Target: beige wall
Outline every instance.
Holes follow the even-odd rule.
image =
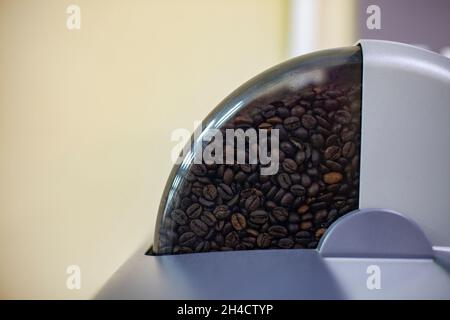
[[[171,130],[182,127],[193,131],[193,121],[200,120],[223,98],[245,81],[265,69],[285,59],[286,54],[288,0],[156,0],[150,1],[68,0],[1,0],[0,8],[0,298],[90,298],[136,248],[151,241],[156,213],[164,184],[172,166],[170,159],[171,149],[176,143],[170,141]],[[328,0],[323,0],[313,31],[318,39],[318,48],[350,44],[354,41],[347,7],[323,7]],[[81,7],[81,31],[69,31],[66,27],[66,7],[73,3]],[[66,267],[73,264],[80,265],[82,274],[82,290],[66,289]]]
[[[170,151],[174,143],[170,141],[170,131],[181,126],[192,130],[193,121],[202,119],[219,101],[247,79],[284,59],[284,19],[286,5],[284,1],[270,0],[221,1],[195,0],[113,1],[109,0],[39,1],[9,0],[0,3],[0,298],[89,298],[139,245],[151,239],[157,209],[163,186],[171,168]],[[66,8],[71,2],[80,5],[82,18],[81,31],[69,31],[66,27]],[[71,291],[66,288],[66,267],[72,264],[80,265],[82,273],[82,289]]]

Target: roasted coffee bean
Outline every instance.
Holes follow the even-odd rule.
[[[287,173],[282,173],[277,176],[278,185],[282,188],[284,189],[288,189],[291,185],[292,183],[290,177]]]
[[[196,235],[192,232],[186,232],[182,234],[181,234],[178,241],[181,246],[190,246],[195,243],[196,239]]]
[[[337,171],[339,172],[343,170],[342,166],[337,162],[329,160],[328,159],[325,163],[326,167],[333,171]]]
[[[254,211],[255,210],[260,206],[261,202],[260,198],[256,195],[252,195],[248,197],[245,202],[245,208],[250,211]]]
[[[339,102],[336,100],[328,99],[330,100],[326,100],[324,104],[324,108],[330,111],[336,110],[339,106]]]
[[[324,209],[320,210],[315,213],[315,221],[317,222],[321,222],[325,220],[327,218],[328,214],[326,210]]]
[[[229,210],[228,206],[224,205],[221,205],[216,207],[213,213],[217,219],[222,220],[228,217],[229,215]]]
[[[258,235],[256,242],[258,247],[261,248],[265,248],[269,247],[272,241],[272,237],[267,233],[262,233]]]
[[[210,245],[209,241],[201,241],[195,248],[194,252],[208,252],[210,249]]]
[[[172,211],[171,216],[172,218],[177,224],[182,225],[186,224],[188,219],[187,215],[180,209],[176,209]]]
[[[194,203],[188,207],[186,211],[188,217],[192,219],[196,218],[200,216],[203,210],[202,206],[201,205],[197,203]]]
[[[258,225],[264,224],[268,219],[268,214],[266,211],[262,210],[257,210],[250,213],[250,221]]]
[[[312,134],[311,137],[311,143],[313,147],[320,149],[324,144],[325,143],[324,138],[322,134]]]
[[[334,161],[340,158],[341,154],[341,149],[337,146],[331,146],[327,148],[324,153],[325,158],[329,160],[334,160]]]
[[[298,105],[291,109],[291,115],[298,118],[302,117],[305,114],[306,110],[302,106]]]
[[[324,182],[328,184],[335,184],[341,182],[343,178],[342,174],[338,172],[328,172],[330,173],[326,173],[323,178]]]
[[[292,248],[294,244],[294,241],[292,239],[288,238],[283,238],[278,241],[278,245],[280,248],[287,249]]]
[[[235,230],[240,231],[246,228],[246,221],[245,216],[239,213],[238,213],[231,215],[231,222]]]
[[[356,151],[356,147],[354,143],[350,141],[349,141],[345,143],[342,149],[342,155],[347,158],[350,158],[354,156]]]
[[[294,155],[296,151],[295,147],[292,143],[285,141],[283,142],[281,142],[280,147],[281,151],[282,151],[289,156],[290,156]]]
[[[227,168],[224,172],[223,176],[223,180],[225,184],[230,185],[232,182],[234,178],[234,173],[232,169],[231,168]]]
[[[269,227],[268,231],[270,235],[274,237],[275,238],[280,238],[284,237],[288,234],[288,230],[284,227],[280,225],[276,225]]]
[[[279,107],[278,109],[277,107],[276,113],[279,117],[284,119],[285,118],[289,117],[289,113],[290,113],[288,108],[284,107]]]
[[[317,124],[317,120],[312,116],[308,114],[306,114],[302,116],[301,121],[303,125],[306,129],[311,129],[315,128]]]
[[[207,173],[207,169],[205,165],[203,164],[193,164],[191,168],[191,172],[196,176],[203,176]]]
[[[334,116],[335,121],[340,124],[347,124],[351,122],[352,117],[350,113],[348,111],[344,110],[337,110]]]
[[[287,207],[291,206],[294,200],[294,195],[292,193],[288,192],[284,194],[280,201],[280,203],[282,206]]]
[[[205,236],[208,232],[208,227],[204,222],[199,219],[195,219],[190,222],[190,227],[192,231],[193,232],[197,235],[203,237],[201,236]]]
[[[293,116],[287,118],[283,121],[284,127],[288,130],[294,130],[300,127],[301,126],[300,119],[297,117]]]
[[[295,162],[299,165],[303,164],[303,163],[306,158],[306,153],[303,151],[298,151],[295,155]]]
[[[230,186],[226,185],[228,184],[220,183],[217,189],[218,193],[222,199],[226,200],[230,200],[233,196],[233,191]]]
[[[325,229],[323,228],[318,229],[315,233],[315,237],[318,239],[320,239],[323,235],[325,233]]]
[[[280,222],[285,222],[288,218],[288,214],[289,216],[287,209],[283,207],[275,207],[274,209],[273,207],[272,215],[276,220]]]
[[[263,117],[268,118],[272,117],[276,114],[276,110],[274,106],[269,104],[261,108],[261,113]]]
[[[212,201],[205,199],[207,198],[200,197],[198,200],[201,205],[205,207],[210,207],[214,206],[215,203]]]
[[[216,224],[217,220],[214,214],[208,211],[202,215],[200,219],[206,224],[210,227],[214,226]]]
[[[228,247],[232,248],[236,246],[239,242],[239,238],[238,234],[234,231],[233,231],[229,233],[228,233],[225,238],[225,245]]]
[[[305,195],[306,191],[306,190],[302,185],[296,184],[297,185],[292,185],[290,188],[291,193],[296,196],[301,196]]]
[[[289,158],[288,158],[283,161],[282,166],[285,172],[290,173],[294,173],[297,169],[297,163],[293,160]]]

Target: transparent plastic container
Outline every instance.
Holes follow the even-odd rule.
[[[156,254],[175,254],[216,251],[264,249],[316,248],[326,229],[339,217],[358,208],[359,176],[362,59],[360,47],[356,46],[317,52],[295,58],[272,68],[252,79],[236,90],[216,107],[203,122],[201,133],[192,137],[189,150],[180,164],[173,168],[164,191],[159,209],[152,252]],[[223,160],[212,162],[200,157],[213,142],[223,146],[224,154],[234,153],[233,158],[218,156],[217,149],[212,154]],[[259,134],[256,141],[247,136],[244,146],[237,144],[237,138],[226,140],[227,133],[231,130],[236,133],[238,129]],[[265,143],[270,163],[261,159],[261,147]],[[223,141],[212,139],[204,139],[212,131],[223,136]],[[258,152],[257,162],[250,163],[251,156]]]

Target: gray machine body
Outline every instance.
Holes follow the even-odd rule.
[[[112,277],[97,295],[97,299],[450,299],[450,78],[450,60],[434,53],[407,45],[384,41],[362,40],[360,44],[363,52],[363,80],[360,192],[360,209],[339,219],[327,230],[317,249],[260,250],[159,256],[146,256],[147,247],[137,251]]]
[[[300,249],[217,252],[159,256],[146,256],[142,250],[128,260],[97,295],[97,299],[446,299],[450,298],[450,252],[443,250],[433,250],[430,243],[418,225],[403,215],[388,210],[368,209],[351,213],[338,220],[327,232],[317,250]]]

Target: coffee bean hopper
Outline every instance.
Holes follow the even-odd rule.
[[[141,248],[117,271],[97,295],[99,299],[131,298],[158,299],[387,299],[450,298],[450,60],[432,52],[404,44],[363,39],[357,46],[316,52],[287,61],[250,80],[225,99],[204,120],[202,133],[191,141],[191,149],[171,173],[161,201],[153,245]],[[194,161],[213,141],[204,139],[207,131],[213,129],[217,133],[240,132],[267,133],[256,141],[249,140],[241,151],[247,163],[238,162],[238,157],[215,162]],[[270,162],[250,162],[250,154],[267,141],[270,156],[277,154]],[[216,145],[240,153],[232,138]],[[277,169],[269,174],[262,172],[270,166]],[[212,154],[219,155],[217,148]]]

